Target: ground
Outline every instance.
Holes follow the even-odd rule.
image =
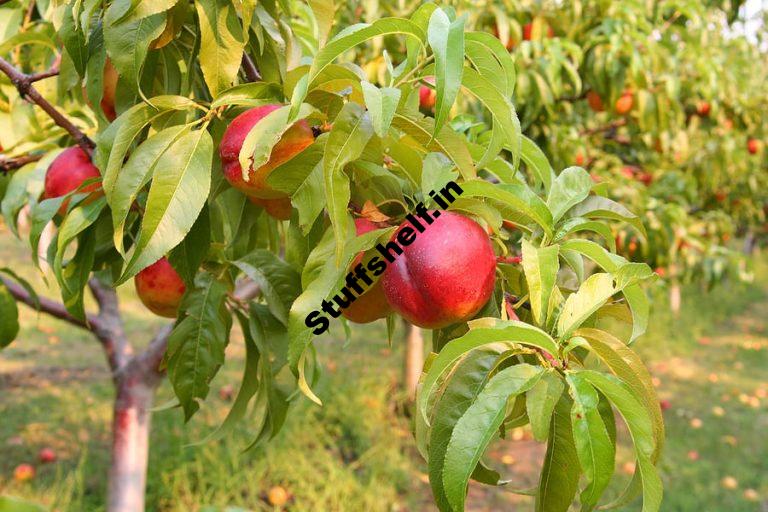
[[[192,447],[223,419],[231,403],[219,391],[239,382],[243,352],[241,336],[236,332],[228,350],[228,365],[214,381],[212,395],[199,414],[186,426],[178,408],[154,413],[148,491],[148,511],[197,511],[274,510],[264,500],[269,487],[281,484],[291,495],[289,511],[433,511],[423,463],[415,450],[400,385],[402,368],[401,332],[390,349],[382,325],[359,328],[346,346],[341,327],[317,344],[326,371],[316,390],[325,403],[322,408],[302,399],[292,408],[286,428],[265,449],[243,452],[250,439],[247,421],[222,441]],[[712,511],[755,512],[768,509],[768,444],[764,442],[768,415],[768,258],[758,258],[755,283],[731,283],[706,294],[696,288],[685,289],[683,310],[677,320],[668,312],[663,285],[653,290],[654,314],[650,332],[635,345],[654,373],[661,398],[670,404],[664,413],[668,435],[662,466],[665,489],[664,512]],[[25,496],[58,511],[97,511],[103,509],[113,391],[101,350],[87,333],[24,308],[20,338],[0,354],[0,495]],[[512,487],[521,488],[534,484],[543,449],[522,429],[492,447],[488,460],[513,480]],[[530,498],[518,497],[504,490],[472,485],[468,511],[532,510]],[[145,312],[129,285],[121,289],[130,337],[141,346],[164,321]],[[42,286],[21,244],[0,231],[0,266],[10,266]],[[38,465],[38,475],[31,483],[12,482],[13,467],[25,461]],[[618,453],[616,492],[628,477],[630,455],[626,439]],[[36,463],[37,453],[44,446],[55,448],[59,462],[42,466]],[[172,397],[167,383],[160,391],[157,403],[161,406]]]

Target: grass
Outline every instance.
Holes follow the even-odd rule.
[[[271,510],[264,493],[273,485],[281,485],[291,493],[290,511],[433,511],[423,463],[415,451],[399,388],[402,356],[399,342],[389,349],[382,325],[359,328],[348,347],[343,346],[341,329],[319,341],[319,353],[326,370],[316,390],[326,404],[320,408],[302,399],[291,410],[284,431],[264,449],[242,453],[251,439],[247,420],[223,440],[193,447],[222,420],[230,403],[218,396],[218,389],[239,383],[243,352],[241,337],[235,332],[228,354],[228,363],[214,382],[212,395],[198,415],[186,426],[178,409],[158,412],[153,417],[147,507],[154,511],[223,511],[235,506],[247,510]],[[654,315],[650,332],[636,344],[656,378],[661,398],[672,404],[665,413],[668,435],[662,467],[666,490],[663,511],[714,511],[753,512],[767,506],[768,445],[762,441],[768,422],[768,264],[758,262],[755,284],[734,283],[706,295],[695,289],[685,289],[683,310],[677,320],[668,313],[663,288],[654,293]],[[0,494],[24,496],[59,511],[103,511],[112,390],[101,351],[88,334],[25,309],[22,313],[23,328],[19,339],[0,355]],[[542,450],[525,431],[516,431],[512,439],[496,443],[489,460],[522,486],[535,482]],[[531,510],[530,500],[499,490],[473,485],[469,501],[471,510]],[[140,346],[162,322],[144,312],[129,286],[121,289],[130,336]],[[12,266],[41,285],[21,244],[2,234],[0,266]],[[38,476],[29,483],[15,483],[11,477],[16,464],[35,461],[38,449],[51,445],[60,457],[57,463],[38,467]],[[630,454],[626,439],[622,445],[616,474],[626,482]],[[172,397],[167,383],[160,389],[157,404]],[[736,480],[735,490],[722,485],[727,476]]]

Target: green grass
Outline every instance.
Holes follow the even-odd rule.
[[[319,342],[319,355],[326,368],[316,390],[325,403],[322,409],[302,399],[291,410],[283,432],[263,449],[242,453],[252,437],[246,421],[222,441],[191,447],[219,423],[230,405],[216,394],[223,385],[239,383],[243,352],[240,334],[233,335],[226,367],[214,381],[212,395],[195,418],[186,426],[178,409],[158,412],[153,417],[147,510],[177,511],[222,510],[229,506],[253,510],[272,510],[263,498],[271,485],[283,485],[291,494],[290,511],[433,511],[423,464],[415,450],[399,389],[402,356],[399,342],[390,350],[382,325],[357,329],[349,347],[343,347],[341,328]],[[768,445],[763,441],[768,421],[768,323],[768,265],[760,263],[754,285],[734,283],[706,295],[695,289],[685,289],[683,311],[677,320],[668,313],[662,287],[656,290],[651,330],[636,346],[659,381],[659,394],[672,405],[665,413],[668,435],[662,467],[666,490],[663,511],[759,511],[762,503],[745,498],[744,490],[754,489],[764,504],[768,494]],[[23,329],[19,339],[0,356],[0,494],[24,496],[61,511],[103,510],[113,390],[100,348],[86,333],[25,309],[22,314]],[[517,441],[502,441],[492,448],[490,461],[522,486],[535,482],[543,448],[530,441],[526,432],[518,432]],[[469,501],[472,510],[529,510],[531,501],[500,490],[473,485]],[[140,347],[163,321],[146,314],[128,286],[121,290],[130,335]],[[56,464],[38,467],[38,475],[31,483],[12,482],[13,467],[22,462],[34,462],[41,446],[54,446],[60,458]],[[0,266],[11,266],[40,284],[20,243],[13,242],[3,233]],[[621,481],[629,479],[623,466],[631,455],[625,438],[616,469]],[[720,481],[729,475],[738,481],[738,489],[726,490]],[[172,396],[166,383],[156,399],[160,405]],[[691,428],[693,418],[701,420],[702,428]],[[697,451],[699,460],[689,460],[690,451]]]

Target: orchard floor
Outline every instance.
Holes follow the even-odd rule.
[[[222,387],[238,383],[243,354],[242,339],[236,332],[228,350],[229,365],[213,382],[211,398],[187,426],[178,410],[157,411],[153,420],[148,491],[148,511],[198,511],[273,510],[265,501],[266,489],[280,484],[292,494],[289,511],[432,511],[424,464],[415,451],[399,388],[402,355],[399,341],[389,348],[383,326],[366,326],[356,332],[346,348],[340,326],[333,335],[318,342],[318,351],[326,370],[316,390],[326,405],[321,408],[301,399],[292,409],[285,429],[264,450],[242,453],[250,438],[247,423],[222,441],[192,447],[222,420],[230,404],[218,395]],[[698,289],[685,289],[683,310],[677,321],[668,313],[663,287],[654,292],[654,326],[636,345],[655,375],[661,398],[670,402],[665,414],[668,434],[662,469],[666,488],[664,512],[754,512],[768,509],[768,258],[760,258],[754,285],[734,283],[705,295]],[[87,334],[24,308],[20,338],[0,354],[0,495],[23,496],[60,511],[97,511],[103,509],[112,391],[101,350]],[[518,488],[535,484],[543,450],[523,429],[493,446],[489,462],[504,471]],[[473,485],[470,492],[469,511],[532,510],[531,500],[502,490]],[[140,346],[163,322],[147,314],[128,287],[121,288],[131,337]],[[1,233],[0,266],[10,266],[41,284],[20,244]],[[60,458],[56,463],[38,467],[37,478],[27,483],[12,482],[13,467],[24,462],[35,463],[39,448],[52,446]],[[616,491],[627,477],[629,454],[626,438],[618,454]],[[172,394],[168,385],[163,385],[156,403],[165,403]]]

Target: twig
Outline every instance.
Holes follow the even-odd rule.
[[[95,147],[94,142],[89,138],[44,98],[33,86],[33,78],[38,75],[27,75],[17,70],[8,62],[0,57],[0,71],[7,75],[22,97],[27,98],[44,110],[54,121],[57,125],[66,130],[73,138],[80,147],[90,155]]]
[[[244,52],[242,59],[242,66],[245,74],[247,78],[250,82],[257,82],[263,80],[254,61],[248,54]]]
[[[22,167],[27,164],[38,161],[42,158],[42,155],[22,155],[22,156],[11,158],[0,156],[0,172],[4,173],[4,174]]]
[[[609,131],[627,124],[627,120],[623,118],[616,121],[614,121],[606,125],[593,128],[589,129],[585,129],[579,132],[580,136],[588,135],[592,135],[600,132]]]
[[[67,322],[83,329],[90,330],[92,325],[98,323],[98,319],[91,315],[87,315],[87,321],[85,322],[71,315],[62,304],[54,300],[43,297],[39,297],[39,311],[43,312],[49,315]],[[2,282],[16,299],[33,309],[38,309],[38,304],[25,288],[18,284],[0,276],[0,282]]]

